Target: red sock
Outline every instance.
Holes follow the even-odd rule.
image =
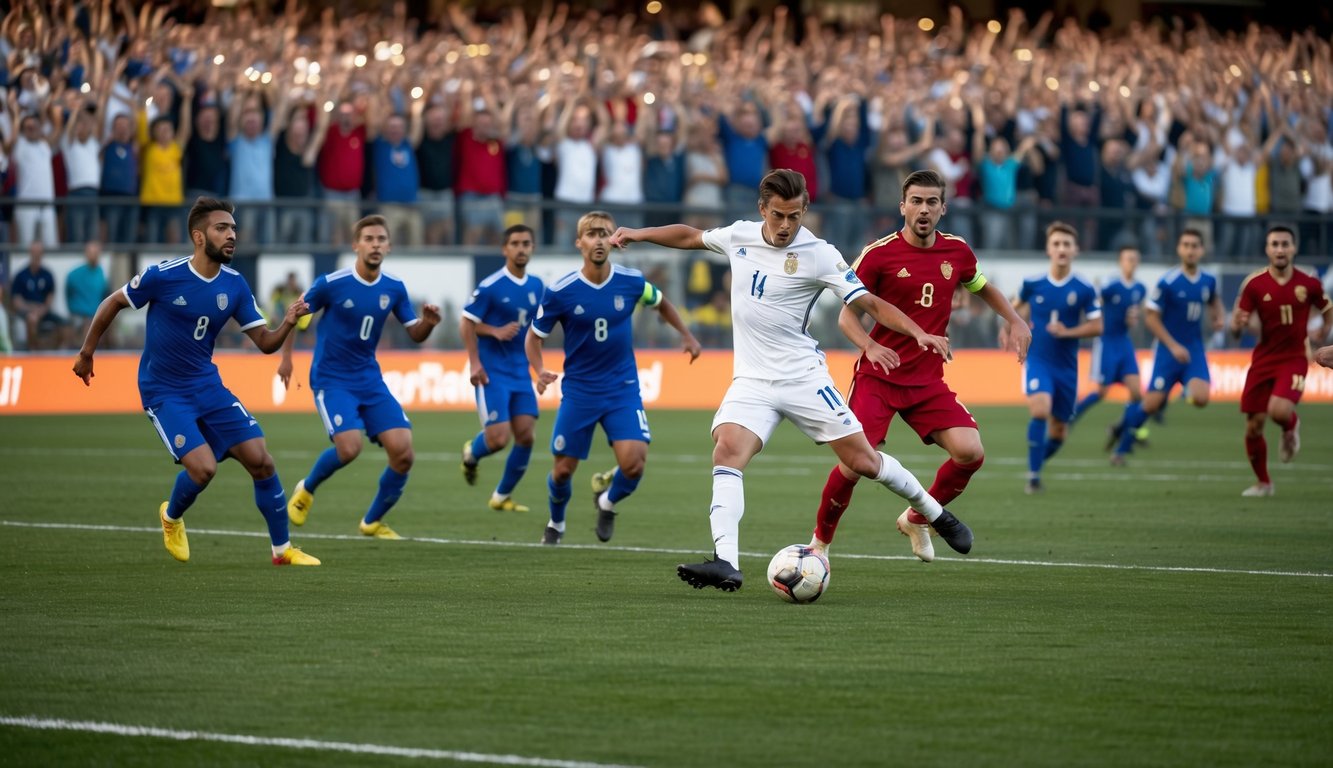
[[[858,479],[847,479],[836,465],[831,471],[821,496],[821,500],[817,515],[817,521],[814,533],[815,537],[826,543],[832,542],[840,519],[849,504]]]
[[[984,462],[984,457],[971,464],[961,464],[949,457],[939,468],[934,481],[928,492],[942,505],[949,503],[962,494],[972,477],[981,467]],[[916,524],[925,524],[929,521],[913,509],[908,515],[909,522]]]
[[[1299,421],[1297,413],[1293,410],[1289,421],[1285,423],[1274,419],[1274,422],[1285,432],[1295,429]]]
[[[1260,483],[1267,484],[1271,482],[1267,467],[1267,446],[1265,438],[1261,435],[1257,437],[1246,437],[1245,441],[1247,457],[1257,478]]]

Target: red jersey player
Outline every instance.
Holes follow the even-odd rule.
[[[924,352],[912,339],[877,325],[867,335],[854,312],[840,314],[840,327],[864,352],[857,362],[848,404],[859,418],[872,445],[883,443],[893,416],[898,413],[926,444],[936,443],[949,453],[928,493],[944,504],[960,495],[985,458],[976,422],[943,379],[943,358]],[[955,289],[961,285],[977,295],[1009,323],[1009,337],[1020,362],[1024,361],[1032,334],[999,289],[989,284],[979,271],[975,254],[961,238],[935,231],[946,210],[944,179],[934,171],[915,171],[904,180],[900,211],[906,221],[903,229],[865,247],[853,268],[869,291],[899,308],[930,334],[946,334]],[[812,546],[823,549],[832,541],[839,519],[848,505],[858,477],[841,465],[833,467],[823,491]],[[927,563],[935,557],[928,522],[909,509],[898,518],[897,527],[911,542],[913,553]],[[880,346],[892,349],[900,359],[899,366],[889,371],[871,362]]]
[[[1267,446],[1263,433],[1266,416],[1283,429],[1279,456],[1283,462],[1290,462],[1299,450],[1299,422],[1295,408],[1302,395],[1309,363],[1307,333],[1310,311],[1315,310],[1323,314],[1323,328],[1310,336],[1317,339],[1333,328],[1333,301],[1326,296],[1319,279],[1294,269],[1295,237],[1291,228],[1274,224],[1266,234],[1265,251],[1270,266],[1247,277],[1240,290],[1231,324],[1232,333],[1239,337],[1256,314],[1260,325],[1260,339],[1253,352],[1239,407],[1246,417],[1245,443],[1247,455],[1258,482],[1244,491],[1243,497],[1264,497],[1274,495],[1274,487],[1267,470]]]

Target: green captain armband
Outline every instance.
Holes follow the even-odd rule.
[[[963,287],[973,294],[977,293],[987,285],[987,281],[983,274],[978,272],[972,280],[962,283]]]
[[[655,307],[659,305],[663,299],[663,296],[659,289],[650,282],[645,281],[644,289],[639,301],[643,305],[649,307]]]

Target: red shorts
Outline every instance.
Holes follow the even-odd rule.
[[[942,379],[924,386],[905,387],[891,384],[876,376],[855,376],[848,397],[848,404],[862,423],[866,437],[873,446],[877,446],[884,441],[891,421],[896,413],[916,432],[926,445],[934,442],[930,435],[935,431],[957,427],[978,428],[977,422]]]
[[[1294,403],[1300,402],[1310,364],[1304,358],[1279,362],[1258,368],[1251,366],[1248,371],[1240,403],[1240,409],[1242,413],[1250,414],[1267,412],[1270,397],[1275,396],[1289,400]]]

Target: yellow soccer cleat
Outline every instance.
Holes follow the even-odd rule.
[[[169,502],[162,502],[159,511],[159,517],[162,528],[165,548],[175,559],[181,562],[187,562],[190,555],[188,540],[183,520],[171,520],[166,514]]]
[[[595,493],[599,494],[609,489],[615,470],[613,469],[605,472],[592,474],[591,485],[592,489]]]
[[[403,539],[402,537],[384,523],[380,521],[373,522],[368,524],[363,521],[359,524],[360,533],[365,536],[373,537],[378,539],[395,540]]]
[[[287,506],[287,512],[290,522],[299,527],[304,524],[313,505],[313,494],[305,490],[303,479],[296,484]]]
[[[317,558],[304,552],[296,547],[289,546],[283,553],[272,558],[274,565],[284,565],[317,566],[322,562]]]
[[[491,509],[496,511],[525,513],[530,511],[528,506],[516,503],[511,497],[506,497],[498,500],[495,498],[490,499],[488,504]]]

